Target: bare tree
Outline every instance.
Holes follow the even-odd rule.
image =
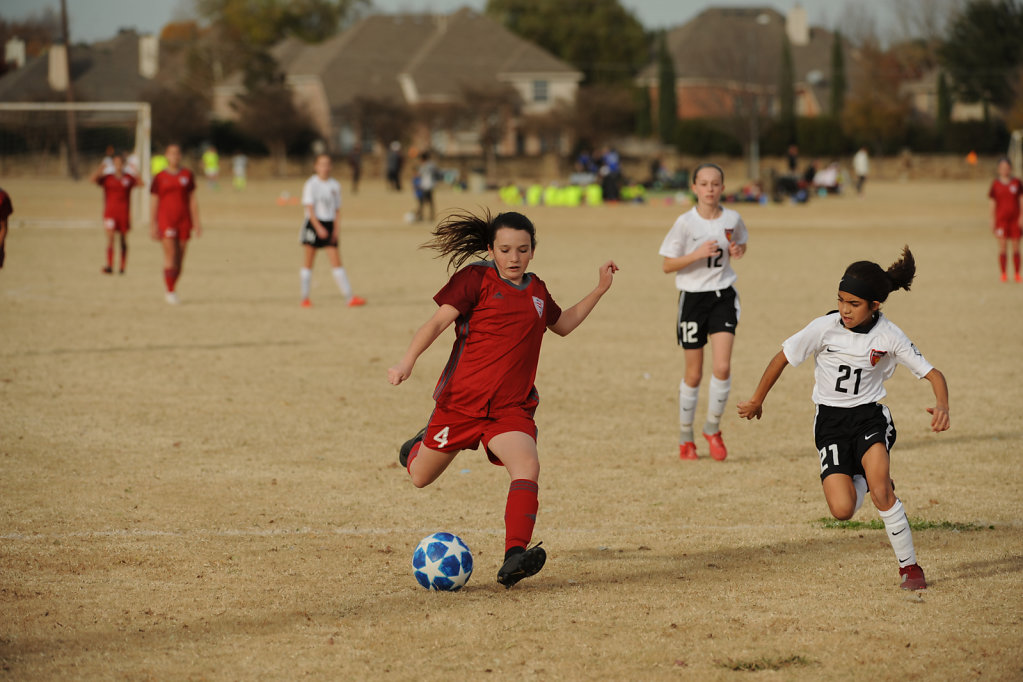
[[[890,4],[895,16],[895,27],[896,35],[891,36],[892,42],[898,42],[917,39],[930,43],[941,40],[949,24],[965,5],[967,0],[900,0]]]

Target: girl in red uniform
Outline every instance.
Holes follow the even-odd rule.
[[[1020,243],[1021,237],[1021,221],[1020,201],[1023,194],[1023,183],[1012,175],[1012,168],[1009,160],[1005,158],[998,161],[997,171],[998,175],[992,183],[988,196],[991,200],[992,214],[992,228],[999,244],[999,262],[1002,283],[1007,281],[1007,242],[1011,241],[1013,248],[1013,262],[1016,282],[1022,282],[1021,271]]]
[[[164,256],[164,273],[167,303],[176,304],[180,301],[175,292],[176,282],[180,276],[187,244],[194,229],[197,238],[201,236],[201,226],[199,221],[197,201],[194,193],[195,187],[194,176],[190,170],[181,167],[181,150],[179,145],[171,144],[165,149],[167,167],[154,176],[150,192],[155,195],[151,210],[151,234],[153,239],[162,241]]]
[[[122,275],[125,271],[127,248],[126,237],[130,227],[130,195],[132,190],[138,183],[135,177],[125,172],[124,157],[120,154],[114,154],[108,163],[105,158],[93,174],[91,180],[103,188],[105,197],[103,222],[107,238],[106,265],[101,272],[112,275],[114,258],[114,239],[115,233],[119,235],[120,251],[120,264],[119,271]]]
[[[462,449],[475,449],[481,441],[490,461],[505,466],[511,479],[505,513],[506,532],[505,559],[496,579],[508,588],[542,569],[547,555],[539,545],[528,549],[538,507],[539,464],[533,415],[539,400],[534,381],[542,338],[547,328],[564,337],[584,320],[611,285],[617,266],[612,260],[600,266],[597,287],[575,305],[564,311],[554,302],[543,281],[527,270],[536,246],[534,225],[523,215],[512,211],[491,217],[488,211],[483,217],[455,213],[437,226],[428,245],[449,258],[449,267],[459,268],[468,258],[485,253],[490,257],[458,270],[434,298],[440,309],[416,332],[403,358],[387,371],[390,383],[398,385],[410,376],[417,358],[454,322],[457,334],[449,360],[433,394],[437,405],[426,427],[400,448],[399,459],[417,488],[427,486],[439,477]]]

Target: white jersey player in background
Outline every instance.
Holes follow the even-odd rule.
[[[728,454],[721,435],[720,422],[731,388],[730,370],[731,354],[740,313],[739,297],[734,287],[736,275],[730,264],[732,258],[740,258],[747,252],[748,230],[736,211],[722,207],[720,201],[724,188],[724,174],[720,167],[709,163],[698,165],[693,176],[692,188],[697,198],[696,205],[677,219],[662,243],[659,253],[664,257],[662,268],[664,273],[675,273],[675,284],[680,293],[676,321],[677,343],[684,348],[684,376],[679,387],[680,426],[679,453],[682,460],[697,459],[693,426],[704,361],[703,348],[710,340],[712,355],[712,376],[710,382],[707,419],[703,430],[712,458],[721,462]]]
[[[330,177],[332,164],[328,154],[319,154],[314,163],[315,173],[305,183],[302,196],[305,217],[300,240],[303,247],[303,266],[300,271],[301,297],[301,307],[311,307],[310,293],[313,263],[317,249],[325,248],[332,267],[332,273],[337,285],[351,307],[364,305],[366,301],[358,296],[354,296],[345,270],[342,265],[338,244],[340,227],[341,188],[338,181]]]
[[[890,476],[890,451],[897,436],[889,409],[878,402],[887,395],[883,383],[892,376],[897,362],[907,367],[916,377],[929,380],[937,403],[930,409],[932,431],[941,432],[950,427],[947,385],[943,374],[931,365],[904,333],[878,310],[890,292],[900,288],[909,289],[915,274],[915,261],[907,246],[901,259],[885,270],[870,261],[858,261],[847,268],[838,289],[838,310],[818,318],[783,343],[782,349],[770,362],[751,399],[738,405],[739,416],[748,419],[761,418],[763,401],[787,365],[797,366],[812,356],[815,360],[815,383],[812,398],[817,407],[814,424],[823,491],[833,517],[845,520],[855,515],[868,491],[882,518],[900,568],[901,588],[911,590],[927,588],[923,570],[918,565],[907,515],[900,500],[895,495]]]

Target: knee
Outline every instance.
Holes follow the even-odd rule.
[[[411,480],[415,488],[423,488],[429,485],[433,481],[424,477],[418,476],[415,474],[411,474]]]
[[[876,508],[881,511],[886,511],[892,508],[895,504],[897,499],[889,483],[888,487],[878,490],[872,489],[870,493],[872,501]]]
[[[828,501],[830,512],[835,519],[844,521],[852,518],[855,512],[855,503],[847,501],[836,502]]]
[[[687,367],[684,374],[684,379],[686,384],[691,387],[698,387],[702,380],[702,368],[698,367]]]
[[[721,381],[727,381],[730,377],[730,363],[725,362],[720,364],[715,364],[713,368],[713,376]]]

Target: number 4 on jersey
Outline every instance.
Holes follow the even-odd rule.
[[[449,431],[449,427],[444,427],[443,429],[433,436],[433,439],[442,450],[448,443]]]

